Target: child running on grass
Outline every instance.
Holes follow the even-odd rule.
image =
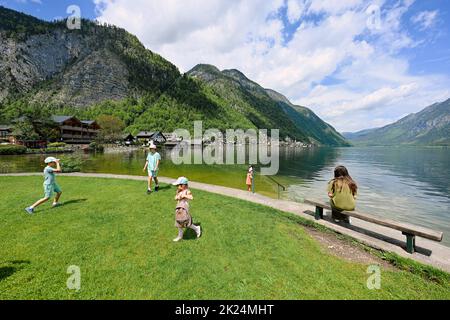
[[[174,239],[174,242],[180,242],[183,238],[184,232],[184,228],[189,228],[195,231],[197,235],[197,238],[200,238],[202,232],[200,226],[193,225],[192,218],[189,211],[189,201],[193,200],[193,196],[188,186],[189,182],[187,178],[181,176],[173,185],[177,186],[177,193],[175,199],[177,202],[175,222],[175,225],[178,229],[178,237]]]
[[[356,183],[349,174],[347,168],[343,166],[339,166],[335,169],[334,176],[335,178],[329,182],[328,187],[328,195],[330,199],[330,203],[332,208],[332,217],[336,222],[343,221],[346,223],[350,223],[350,218],[340,212],[345,211],[354,211],[356,206],[356,200],[358,188]]]
[[[157,151],[157,149],[156,145],[152,142],[150,146],[150,152],[147,157],[145,165],[143,170],[144,172],[148,170],[148,185],[147,194],[151,195],[152,191],[152,185],[153,179],[155,182],[155,192],[159,192],[159,183],[158,178],[159,168],[161,160],[161,156],[160,155]]]
[[[47,165],[44,170],[44,181],[43,185],[44,189],[44,198],[38,201],[30,207],[25,209],[28,214],[33,214],[35,208],[48,201],[52,197],[53,193],[57,193],[52,206],[53,208],[59,206],[59,200],[62,194],[62,190],[56,182],[55,173],[61,173],[62,169],[60,164],[60,160],[53,157],[49,157],[44,160]]]

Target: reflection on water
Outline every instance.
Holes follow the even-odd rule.
[[[288,197],[299,201],[309,197],[327,199],[325,190],[326,184],[332,177],[334,167],[341,164],[346,166],[359,185],[358,210],[380,216],[444,231],[444,243],[450,246],[450,173],[450,149],[436,148],[346,148],[344,149],[337,149],[327,154],[327,150],[318,151],[324,156],[329,156],[329,162],[323,162],[322,168],[303,176],[303,170],[295,170],[295,175],[299,177],[299,183],[294,183],[289,186]],[[292,158],[289,162],[288,167],[314,168],[314,164],[306,164],[311,158],[301,156]],[[315,158],[314,162],[320,161]]]
[[[299,177],[306,181],[317,178],[323,169],[334,165],[340,154],[342,149],[330,148],[303,149],[297,148],[285,148],[280,151],[280,167],[279,176],[286,176]]]
[[[305,198],[327,198],[325,189],[328,181],[332,178],[334,167],[341,164],[346,166],[359,185],[358,210],[380,216],[424,226],[444,231],[444,243],[450,246],[450,149],[442,148],[412,148],[329,148],[307,149],[284,148],[280,150],[280,171],[276,179],[287,186],[288,190],[284,197],[301,202]],[[161,175],[175,178],[184,175],[192,180],[237,188],[245,189],[246,165],[188,165],[176,166],[169,159],[168,154],[164,154]],[[128,153],[84,155],[87,161],[83,168],[84,172],[99,172],[137,175],[141,174],[145,159],[145,153],[141,151]],[[30,156],[0,156],[0,172],[33,172],[42,170],[44,156],[34,155]],[[267,178],[258,176],[256,180],[257,192],[273,196],[276,192],[276,185]]]

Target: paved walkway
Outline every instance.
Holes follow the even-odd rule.
[[[403,248],[405,245],[405,237],[398,231],[380,226],[356,219],[352,219],[352,226],[348,227],[337,224],[326,218],[316,222],[337,232],[351,237],[373,248],[395,253],[403,257],[409,258],[428,265],[450,272],[450,248],[435,242],[420,238],[417,238],[417,243],[418,252],[412,255],[408,254]],[[314,208],[311,206],[291,201],[283,200],[278,200],[257,194],[254,194],[241,190],[195,182],[191,182],[189,187],[196,189],[240,199],[263,205],[286,212],[288,212],[309,220],[315,221],[313,214]],[[118,179],[142,181],[146,181],[147,177],[137,176],[106,174],[75,173],[73,174],[62,174],[62,176]],[[42,173],[26,173],[24,174],[16,174],[0,175],[0,176],[29,176],[42,175]],[[166,183],[172,183],[174,179],[161,177],[159,182]]]

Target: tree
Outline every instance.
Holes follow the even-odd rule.
[[[97,118],[97,123],[100,125],[101,129],[98,135],[98,139],[102,142],[106,142],[113,143],[122,139],[123,131],[125,127],[125,123],[119,118],[115,116],[109,115],[102,115]]]
[[[59,138],[60,132],[58,126],[52,119],[50,113],[43,108],[29,107],[22,110],[22,116],[18,119],[16,121],[14,128],[14,134],[19,140],[26,141],[43,140],[47,141],[56,140]]]
[[[30,122],[25,120],[25,119],[17,121],[14,127],[13,134],[18,140],[23,141],[32,141],[39,140],[40,138],[36,131],[35,131],[33,126]]]

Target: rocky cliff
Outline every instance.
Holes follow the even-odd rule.
[[[0,102],[10,97],[33,93],[32,100],[43,101],[51,104],[84,107],[106,100],[119,100],[132,95],[138,95],[148,90],[163,91],[180,75],[176,67],[159,56],[145,49],[134,36],[119,28],[98,25],[90,21],[83,21],[81,30],[68,30],[63,23],[49,23],[38,20],[33,20],[40,28],[20,28],[33,18],[1,7],[0,30]],[[14,19],[15,24],[7,23]]]

